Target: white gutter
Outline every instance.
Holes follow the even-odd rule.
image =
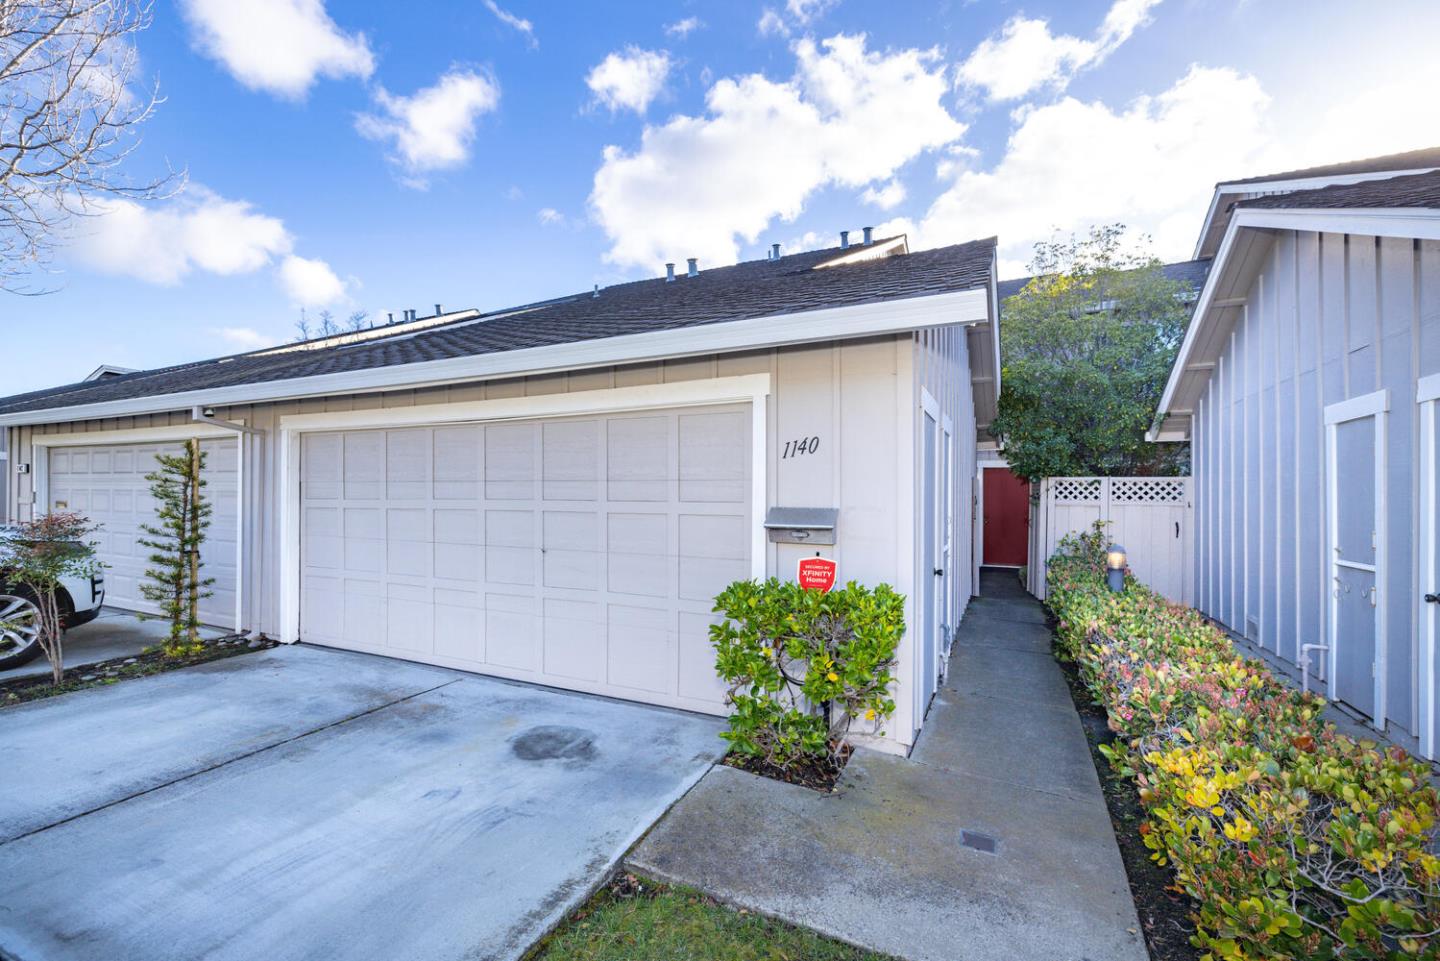
[[[1183,373],[1188,367],[1200,329],[1207,322],[1220,278],[1228,265],[1227,261],[1236,236],[1241,229],[1277,229],[1440,240],[1440,209],[1430,208],[1242,208],[1231,217],[1173,366],[1146,440],[1150,442],[1173,439],[1176,432],[1161,432],[1161,426],[1175,399]]]
[[[44,409],[0,415],[0,426],[15,426],[163,412],[189,408],[271,402],[324,395],[363,393],[544,373],[820,341],[896,333],[942,326],[984,323],[990,320],[988,288],[982,287],[957,292],[702,325],[554,345],[286,379]]]

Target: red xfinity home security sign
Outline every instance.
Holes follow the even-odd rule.
[[[802,588],[829,592],[836,585],[837,563],[833,560],[816,556],[800,559],[797,568],[797,582]]]

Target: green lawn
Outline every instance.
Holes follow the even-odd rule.
[[[532,961],[890,961],[886,957],[832,941],[814,933],[727,908],[693,891],[644,883],[646,893],[621,899],[605,889],[563,923],[532,957]]]

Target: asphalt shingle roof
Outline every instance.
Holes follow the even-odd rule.
[[[1430,168],[1440,168],[1440,147],[1431,147],[1411,151],[1271,174],[1234,180],[1222,181],[1222,185],[1262,184],[1266,182],[1332,176]]]
[[[986,287],[990,280],[996,238],[990,239],[820,269],[812,268],[845,252],[833,248],[703,270],[694,279],[681,275],[672,283],[660,278],[622,284],[541,303],[487,313],[481,317],[371,341],[320,349],[235,355],[0,398],[0,415],[305,377],[585,341],[835,307],[898,300]]]
[[[1203,287],[1212,262],[1208,258],[1162,265],[1161,274],[1168,279],[1186,284],[1197,292]],[[1018,294],[1034,277],[1023,277],[998,282],[997,288],[1002,308],[1006,299]]]
[[[1244,208],[1319,209],[1332,208],[1440,208],[1440,170],[1427,173],[1410,175],[1314,189],[1270,195],[1240,201],[1237,206]]]

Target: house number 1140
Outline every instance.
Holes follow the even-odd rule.
[[[816,436],[812,436],[786,442],[782,455],[782,459],[786,459],[816,452],[820,444],[820,438]]]

